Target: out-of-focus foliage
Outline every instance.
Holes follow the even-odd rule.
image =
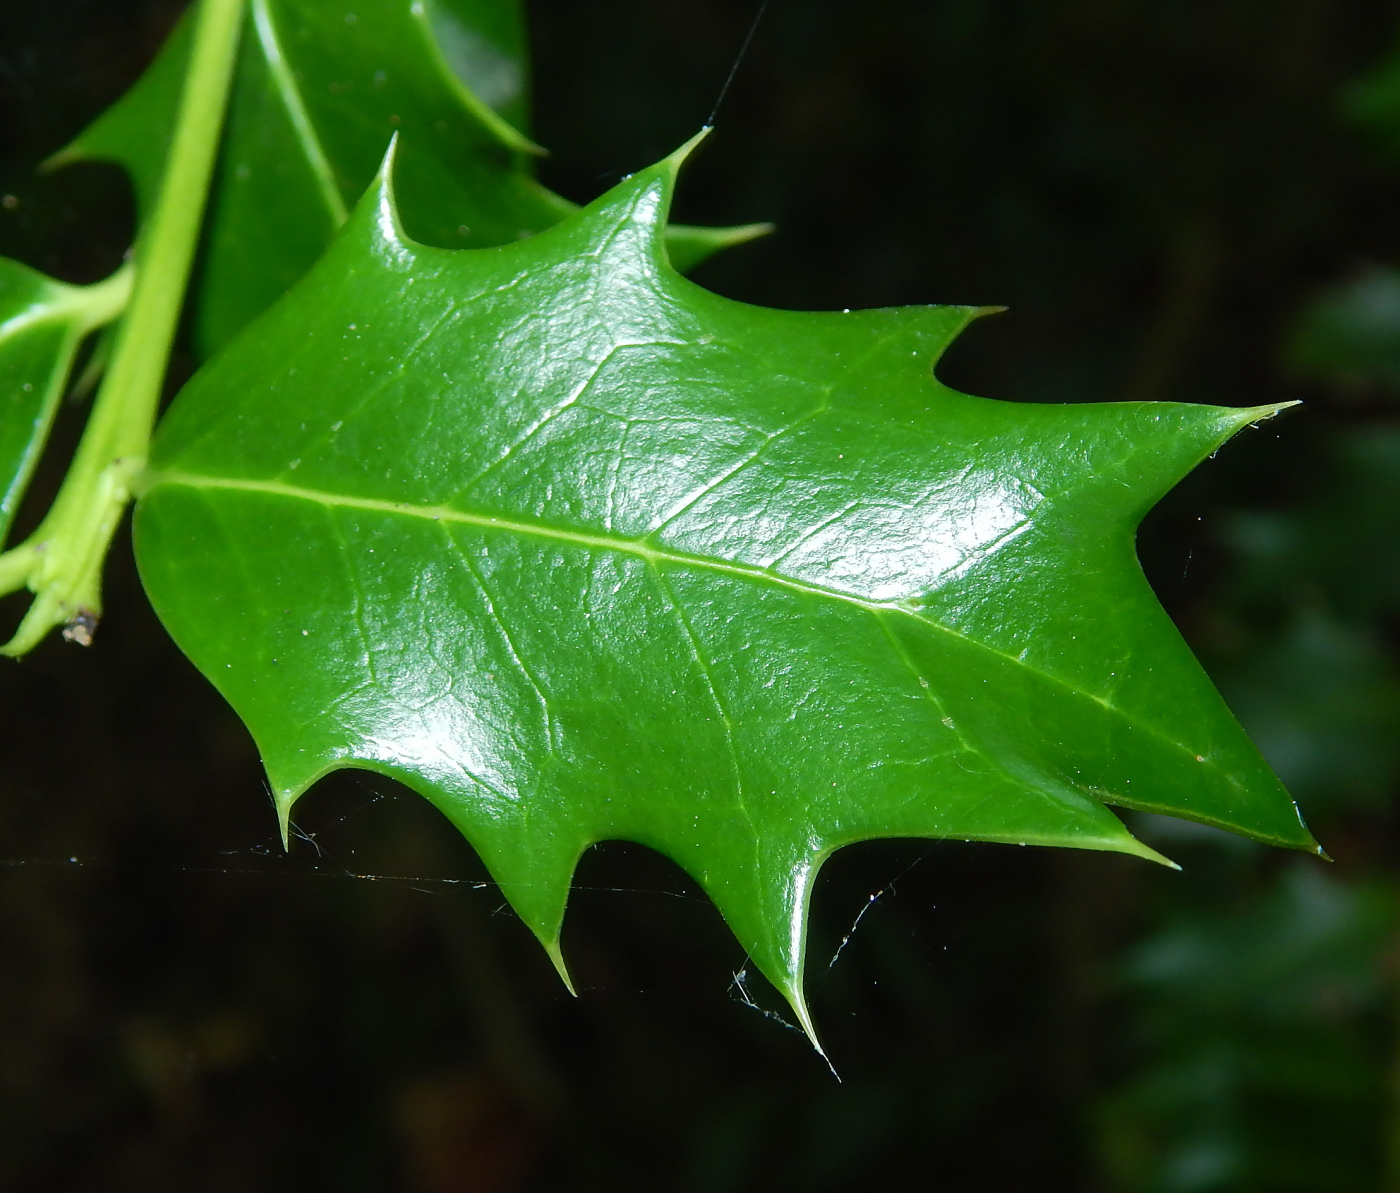
[[[84,336],[122,307],[130,283],[129,272],[116,274],[108,282],[88,287],[67,286],[15,262],[0,257],[0,544],[4,539],[38,460]]]
[[[1393,401],[1400,386],[1400,272],[1370,264],[1353,277],[1329,287],[1302,314],[1287,350],[1287,362],[1298,375],[1353,393],[1378,393]]]
[[[1265,755],[1310,813],[1327,825],[1341,863],[1325,874],[1316,865],[1276,867],[1253,847],[1236,848],[1217,835],[1174,836],[1176,855],[1210,882],[1169,892],[1154,910],[1159,925],[1128,952],[1121,974],[1134,1061],[1132,1075],[1102,1104],[1102,1159],[1122,1189],[1149,1193],[1210,1193],[1244,1189],[1334,1193],[1377,1189],[1389,1162],[1387,1132],[1395,1095],[1392,1083],[1394,948],[1400,887],[1379,846],[1393,809],[1400,772],[1400,672],[1393,641],[1400,601],[1400,426],[1384,417],[1326,431],[1303,497],[1279,508],[1238,510],[1222,520],[1222,539],[1231,561],[1206,635],[1212,672]]]
[[[532,143],[509,122],[527,117],[525,37],[519,5],[509,0],[437,0],[434,4],[365,0],[352,11],[304,0],[252,0],[248,10],[215,186],[194,315],[196,344],[208,356],[303,275],[324,249],[372,178],[391,134],[400,133],[401,188],[409,230],[420,240],[449,247],[478,247],[512,242],[550,226],[573,210],[573,205],[536,183],[531,172]],[[128,92],[50,162],[113,161],[129,170],[141,209],[153,207],[190,51],[188,23],[178,25],[151,66]],[[688,268],[721,248],[763,233],[765,226],[738,229],[671,228],[668,233],[679,268]]]
[[[1368,262],[1349,277],[1327,286],[1301,311],[1285,348],[1284,357],[1294,373],[1348,394],[1374,396],[1393,404],[1400,396],[1400,269]],[[1400,160],[1400,54],[1395,54],[1342,90],[1339,107],[1384,156]]]
[[[1196,834],[1186,853],[1209,878],[1209,895],[1180,889],[1157,902],[1156,927],[1126,953],[1120,973],[1134,1056],[1131,1073],[1099,1108],[1101,1157],[1117,1188],[1145,1193],[1209,1193],[1240,1190],[1340,1193],[1393,1187],[1400,1172],[1395,1144],[1395,943],[1400,924],[1400,885],[1385,843],[1400,786],[1400,419],[1400,271],[1371,265],[1306,302],[1282,350],[1287,369],[1310,384],[1322,411],[1295,495],[1283,503],[1242,505],[1221,519],[1221,544],[1228,562],[1202,634],[1212,672],[1254,739],[1338,853],[1338,867],[1274,866],[1253,847],[1233,848],[1217,835]],[[1400,61],[1399,57],[1345,92],[1345,107],[1390,154],[1400,148]],[[1326,418],[1327,407],[1356,411],[1349,419]]]
[[[1350,1193],[1376,1189],[1383,1164],[1390,1086],[1383,1048],[1389,975],[1383,963],[1396,926],[1394,889],[1380,880],[1352,881],[1322,873],[1317,866],[1287,866],[1266,881],[1248,881],[1256,851],[1249,849],[1214,883],[1220,903],[1168,907],[1160,929],[1129,951],[1124,968],[1124,991],[1132,1001],[1132,1045],[1140,1050],[1137,1069],[1101,1110],[1101,1138],[1105,1168],[1120,1189],[1172,1193],[1254,1189]]]
[[[1313,808],[1377,807],[1395,792],[1400,772],[1400,669],[1388,638],[1400,605],[1400,423],[1374,419],[1361,426],[1330,431],[1318,458],[1309,496],[1289,508],[1235,512],[1222,526],[1235,565],[1217,628],[1218,677],[1238,713],[1295,795]]]

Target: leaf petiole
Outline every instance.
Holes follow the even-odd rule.
[[[102,565],[131,493],[132,482],[144,467],[163,382],[198,239],[226,107],[243,16],[244,0],[199,0],[190,59],[160,190],[149,222],[137,242],[134,259],[135,276],[130,301],[116,335],[109,368],[100,387],[86,429],[58,495],[41,524],[26,541],[0,557],[0,594],[28,587],[36,596],[13,638],[0,651],[14,657],[28,652],[56,625],[75,627],[69,636],[86,641],[99,614]]]

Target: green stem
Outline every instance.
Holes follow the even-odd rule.
[[[37,596],[13,638],[0,652],[17,657],[33,648],[50,629],[65,623],[78,628],[71,636],[84,639],[99,615],[102,565],[131,493],[131,483],[144,467],[171,348],[178,323],[207,198],[236,57],[244,0],[200,0],[193,36],[193,44],[171,145],[154,211],[136,246],[134,289],[85,432],[56,500],[36,532],[24,543],[0,557],[0,593],[28,586]]]
[[[0,334],[11,335],[33,324],[47,322],[68,322],[80,337],[115,320],[122,313],[129,299],[132,283],[132,266],[127,262],[107,278],[89,285],[72,285],[48,279],[43,298],[25,310],[0,324]]]
[[[121,315],[130,299],[134,279],[132,266],[128,263],[123,265],[106,279],[80,288],[70,301],[72,310],[76,313],[82,334],[86,334],[113,321]]]

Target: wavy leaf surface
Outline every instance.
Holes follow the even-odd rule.
[[[1154,854],[1132,838],[1106,804],[1182,815],[1286,846],[1315,847],[1293,804],[1215,692],[1151,593],[1133,554],[1138,519],[1182,475],[1239,429],[1273,412],[1175,404],[1023,405],[963,396],[938,383],[930,366],[978,310],[946,306],[818,314],[750,308],[694,287],[668,264],[662,235],[677,159],[641,173],[534,239],[487,250],[445,250],[414,243],[400,225],[390,184],[380,181],[312,273],[185,388],[163,426],[135,526],[141,572],[155,606],[177,642],[239,711],[259,743],[282,814],[323,773],[351,765],[396,776],[434,802],[465,834],[556,960],[570,877],[583,848],[620,837],[664,851],[702,883],[753,958],[809,1025],[800,990],[808,897],[821,862],[844,843],[889,836],[978,839]]]

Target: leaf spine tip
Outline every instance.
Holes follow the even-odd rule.
[[[378,238],[382,243],[398,247],[404,247],[408,241],[399,220],[394,185],[394,174],[399,138],[399,134],[396,130],[391,136],[371,190],[373,196],[374,210],[373,226]]]
[[[1179,864],[1135,838],[1130,837],[1132,848],[1124,851],[1133,853],[1142,858],[1176,871],[1183,869]]]
[[[570,995],[578,997],[577,991],[569,973],[563,956],[557,936],[553,941],[541,942],[555,969]]]
[[[1254,425],[1274,417],[1286,410],[1304,404],[1299,400],[1289,400],[1259,406],[1239,409],[1231,412],[1235,415],[1235,423],[1237,428],[1241,429],[1246,426]]]
[[[670,174],[674,178],[679,168],[683,164],[698,145],[708,137],[713,130],[713,125],[706,124],[697,133],[665,159],[665,163],[670,169]]]
[[[833,1075],[840,1084],[841,1079],[830,1058],[821,1043],[805,1000],[805,996],[800,984],[786,988],[784,992],[788,1002],[795,1015],[802,1030],[815,1051],[827,1065]]]
[[[84,147],[79,139],[59,149],[39,163],[38,172],[42,175],[50,174],[68,165],[87,160],[87,155]]]

